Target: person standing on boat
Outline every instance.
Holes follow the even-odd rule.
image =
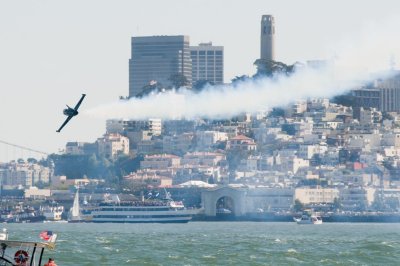
[[[57,266],[57,265],[54,260],[55,259],[49,258],[48,262],[43,266]]]

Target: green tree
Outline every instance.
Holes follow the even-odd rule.
[[[97,158],[96,155],[75,155],[67,154],[59,155],[53,154],[49,155],[50,159],[54,161],[55,167],[55,175],[64,175],[71,179],[83,178],[85,175],[90,178],[110,178],[112,174],[111,170],[113,163],[106,158]]]
[[[342,204],[339,198],[335,197],[334,200],[333,205],[333,209],[336,211],[340,210],[342,208]]]
[[[181,73],[178,73],[171,75],[168,80],[171,81],[171,82],[173,86],[174,87],[178,89],[182,87],[185,87],[190,85],[190,83],[188,79]]]
[[[237,84],[235,83],[247,81],[251,79],[248,75],[243,75],[239,76],[234,76],[236,77],[231,80],[232,84]]]
[[[382,121],[387,120],[394,120],[394,119],[393,115],[388,112],[383,112],[382,115]]]
[[[273,107],[275,108],[272,108],[271,112],[269,112],[268,117],[285,117],[285,110],[281,108],[277,107]]]
[[[137,171],[140,167],[140,162],[144,160],[144,154],[140,154],[135,157],[131,157],[126,155],[122,155],[120,156],[114,161],[113,166],[113,174],[118,177],[121,178],[129,173]]]
[[[227,160],[229,169],[232,173],[236,170],[240,163],[242,159],[247,159],[250,153],[250,151],[240,150],[229,150],[227,153]]]
[[[214,85],[214,83],[204,79],[203,79],[196,81],[193,85],[193,89],[195,92],[199,92],[201,91],[208,86],[210,86]]]
[[[27,161],[28,163],[35,164],[39,162],[34,158],[28,158]]]
[[[257,72],[256,77],[261,76],[266,76],[271,77],[275,74],[279,74],[290,75],[295,71],[294,65],[287,65],[281,62],[276,61],[272,60],[262,59],[257,59],[254,63],[257,67]]]
[[[331,100],[332,102],[337,104],[340,105],[350,107],[355,107],[355,97],[351,94],[353,93],[349,92],[344,94],[334,96]]]
[[[380,194],[379,196],[377,196],[372,204],[372,208],[376,210],[377,211],[385,211],[386,209],[385,203],[383,198]]]
[[[137,98],[141,98],[154,93],[160,93],[165,91],[165,89],[162,85],[161,83],[157,82],[153,82],[151,83],[146,85],[142,88],[141,92],[136,95]]]
[[[296,199],[293,206],[293,210],[296,212],[300,212],[304,209],[304,205],[302,204],[300,200]]]

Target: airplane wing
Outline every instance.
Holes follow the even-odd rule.
[[[61,126],[56,132],[60,132],[65,125],[71,120],[73,116],[68,116],[67,118]]]
[[[79,101],[74,108],[75,111],[77,111],[82,102],[86,95],[87,94],[82,94],[82,96]]]

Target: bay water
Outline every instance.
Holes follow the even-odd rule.
[[[54,251],[45,251],[44,258],[53,257],[59,266],[66,265],[226,265],[400,265],[400,224],[370,223],[325,223],[321,225],[298,225],[294,223],[248,222],[190,222],[186,224],[119,224],[107,223],[103,224],[85,223],[77,224],[59,223],[3,224],[9,231],[9,240],[38,241],[38,234],[43,230],[50,230],[58,234],[57,246]]]

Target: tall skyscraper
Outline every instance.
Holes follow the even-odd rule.
[[[275,43],[274,45],[275,39],[275,24],[274,17],[271,15],[264,15],[262,16],[261,25],[261,34],[260,55],[260,59],[271,60],[275,60]]]
[[[207,43],[201,43],[197,46],[191,46],[190,48],[192,64],[192,74],[193,84],[200,80],[206,80],[215,84],[223,84],[224,55],[223,50],[224,52],[223,46],[212,46],[211,42]]]
[[[142,92],[143,87],[151,83],[152,85],[156,81],[165,87],[173,85],[169,79],[174,74],[183,74],[191,84],[192,78],[191,60],[189,48],[189,36],[146,36],[144,37],[132,37],[131,44],[131,58],[129,61],[129,97],[134,97]]]

